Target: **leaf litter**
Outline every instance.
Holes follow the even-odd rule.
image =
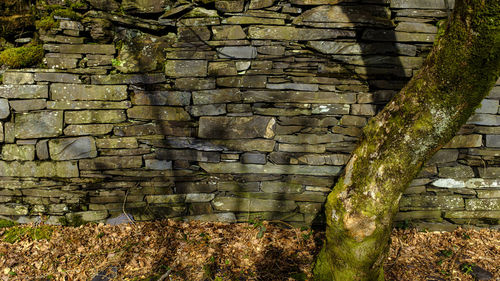
[[[15,241],[5,242],[5,237],[13,227],[0,229],[0,280],[91,280],[98,275],[108,277],[100,280],[205,280],[210,281],[239,280],[311,280],[311,266],[324,238],[324,232],[303,228],[287,228],[266,222],[229,224],[228,223],[164,220],[120,225],[89,224],[78,227],[51,226],[50,236],[40,239],[26,234]],[[489,229],[458,229],[452,232],[420,232],[414,229],[395,229],[391,237],[391,248],[385,266],[386,280],[424,280],[428,281],[455,280],[474,280],[472,269],[479,267],[492,274],[492,280],[500,280],[500,231]],[[47,226],[26,225],[27,229]]]

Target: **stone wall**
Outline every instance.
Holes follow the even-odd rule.
[[[71,5],[71,18],[50,14],[57,26],[40,32],[46,53],[43,67],[5,71],[0,89],[0,214],[25,223],[44,213],[49,223],[80,221],[103,221],[127,212],[137,220],[148,220],[161,217],[226,221],[245,221],[256,218],[287,221],[298,225],[321,223],[323,202],[346,162],[367,121],[393,96],[418,69],[435,39],[439,24],[447,17],[446,1],[436,0],[351,0],[342,2],[323,0],[256,0],[173,2],[162,0],[135,1],[91,0],[76,3],[52,1],[48,4]],[[498,225],[500,217],[500,85],[497,85],[456,137],[430,160],[401,200],[398,222],[409,221],[428,229],[447,229],[457,224]]]

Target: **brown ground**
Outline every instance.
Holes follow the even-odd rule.
[[[115,226],[90,224],[77,228],[55,226],[50,239],[34,240],[26,235],[16,243],[0,242],[0,280],[90,280],[100,271],[111,270],[115,280],[157,280],[163,275],[165,280],[310,280],[311,264],[320,244],[322,233],[309,230],[289,229],[267,223],[243,224],[162,221]],[[390,257],[385,266],[387,280],[474,280],[470,274],[462,272],[463,264],[477,265],[493,273],[493,280],[500,280],[500,232],[493,230],[467,230],[461,229],[453,232],[437,233],[426,233],[413,230],[394,230]],[[3,240],[12,228],[0,229]]]

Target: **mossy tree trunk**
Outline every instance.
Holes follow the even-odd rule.
[[[439,38],[421,69],[412,79],[363,130],[363,136],[346,167],[345,172],[327,198],[326,209],[327,227],[325,244],[318,257],[314,269],[315,279],[343,281],[356,280],[384,280],[383,263],[387,256],[393,219],[398,209],[399,201],[404,190],[418,173],[425,161],[450,140],[471,115],[494,85],[500,74],[500,0],[458,0],[443,36]]]

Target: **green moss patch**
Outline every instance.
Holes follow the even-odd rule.
[[[25,238],[29,238],[35,241],[43,239],[50,240],[53,231],[53,227],[48,225],[43,225],[38,227],[24,226],[14,226],[6,230],[2,236],[2,240],[9,243],[14,243],[21,240]]]
[[[4,65],[10,68],[22,68],[32,66],[41,63],[44,56],[44,51],[42,45],[28,45],[30,46],[25,46],[13,48],[9,48],[5,50],[0,53],[0,65]]]

